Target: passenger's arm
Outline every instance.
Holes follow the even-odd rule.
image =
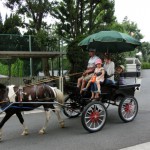
[[[111,64],[110,71],[110,75],[108,75],[108,77],[112,77],[114,75],[115,71],[115,65],[113,61]]]
[[[88,69],[84,71],[83,76],[85,76],[90,73],[93,73],[95,69],[94,67],[89,69]]]
[[[111,69],[113,75],[115,72],[115,65],[113,61],[112,64],[112,71]]]
[[[106,70],[102,69],[101,73],[99,77],[99,78],[104,77],[105,73],[105,71]]]

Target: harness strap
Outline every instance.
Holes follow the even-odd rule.
[[[34,85],[35,96],[37,100],[38,98],[38,90],[37,85]]]

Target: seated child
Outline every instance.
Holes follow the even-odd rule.
[[[121,85],[126,84],[126,83],[123,76],[121,76],[121,73],[123,73],[125,69],[126,68],[122,65],[118,65],[120,66],[116,67],[115,76],[116,74],[116,79],[119,85],[120,84]]]
[[[86,88],[83,89],[83,91],[87,90],[87,89],[91,84],[91,90],[92,94],[91,99],[95,98],[99,98],[99,94],[101,93],[101,89],[100,82],[103,82],[104,80],[104,76],[105,72],[103,67],[102,66],[102,61],[101,59],[97,59],[95,63],[96,67],[94,73],[94,74],[90,80],[89,81],[86,87]]]

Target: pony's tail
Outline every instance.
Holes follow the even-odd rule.
[[[46,86],[47,87],[49,91],[53,91],[54,95],[54,97],[60,104],[64,104],[64,96],[63,92],[56,87]]]
[[[64,104],[64,95],[61,90],[60,90],[56,88],[54,89],[56,94],[56,98],[59,103]]]

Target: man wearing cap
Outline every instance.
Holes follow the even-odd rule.
[[[99,57],[95,55],[96,50],[94,49],[89,49],[89,54],[90,58],[88,62],[87,69],[83,72],[82,77],[79,78],[77,83],[77,87],[80,87],[81,86],[80,92],[81,94],[82,90],[85,86],[87,82],[88,80],[89,82],[89,80],[92,76],[95,69],[95,63],[98,58],[99,60]]]

